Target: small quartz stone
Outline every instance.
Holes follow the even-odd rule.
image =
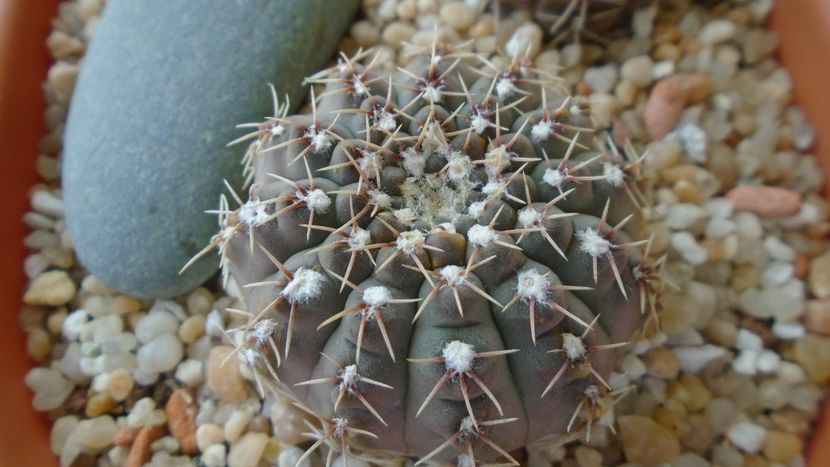
[[[201,458],[202,463],[207,467],[224,467],[226,465],[226,458],[227,450],[224,444],[214,444],[204,448]],[[250,464],[239,464],[240,466],[257,465],[254,463]]]
[[[243,409],[238,409],[233,411],[224,426],[224,436],[225,440],[231,443],[235,442],[242,434],[245,428],[252,419],[254,415],[251,411]]]
[[[638,463],[646,465],[655,465],[670,461],[679,455],[681,451],[680,443],[675,435],[667,429],[658,424],[650,418],[636,415],[625,415],[618,418],[621,438],[626,459],[629,463]]]
[[[59,418],[54,422],[51,428],[50,438],[51,448],[54,455],[59,455],[63,449],[64,445],[71,434],[75,429],[79,422],[78,416],[68,415]]]
[[[268,441],[268,436],[263,433],[248,432],[231,445],[227,460],[228,467],[243,467],[256,466],[261,458],[266,445]]]
[[[222,401],[232,403],[239,403],[247,397],[246,384],[241,376],[237,359],[233,358],[226,360],[227,355],[233,351],[233,348],[229,346],[217,346],[212,349],[209,356],[207,370],[207,384],[211,391]]]
[[[630,82],[639,88],[647,87],[653,81],[653,60],[647,55],[641,55],[629,59],[624,62],[621,68],[621,75],[624,80]]]
[[[674,353],[671,349],[664,347],[657,347],[647,352],[643,357],[643,361],[645,364],[649,375],[666,380],[671,380],[676,378],[679,373],[679,363]]]
[[[536,23],[525,23],[517,29],[506,43],[505,50],[510,57],[517,57],[522,59],[527,58],[531,59],[537,56],[541,48],[543,33],[542,29]]]
[[[731,39],[737,31],[736,25],[731,21],[724,19],[717,19],[706,24],[699,35],[699,40],[703,43],[709,45],[714,45]]]
[[[613,89],[618,77],[617,67],[612,64],[608,64],[598,67],[593,67],[586,70],[583,78],[585,82],[592,89],[594,93],[607,94]]]
[[[793,350],[794,361],[803,367],[811,381],[818,383],[823,383],[830,380],[830,338],[825,337],[813,334],[809,334],[794,343]]]
[[[822,299],[820,300],[812,300],[807,303],[806,312],[804,316],[804,324],[807,330],[811,332],[826,335],[830,335],[830,299]]]
[[[184,344],[189,344],[193,342],[203,334],[205,329],[206,318],[204,314],[196,314],[189,317],[182,322],[178,330],[178,336]]]
[[[176,379],[177,379],[189,387],[194,387],[202,383],[204,379],[203,374],[203,362],[195,359],[186,359],[180,363],[177,367],[175,374]]]
[[[311,458],[305,458],[301,463],[297,463],[304,454],[303,450],[295,446],[289,446],[280,453],[278,458],[277,465],[279,467],[312,467]]]
[[[763,452],[766,458],[773,462],[786,464],[793,460],[802,453],[804,444],[801,438],[793,434],[780,431],[772,431],[768,433],[763,449]]]
[[[106,415],[80,421],[74,433],[75,439],[83,446],[94,449],[99,449],[112,444],[115,434],[118,430],[118,426],[111,416]]]
[[[735,424],[729,428],[726,434],[729,440],[737,447],[745,452],[754,453],[759,452],[764,445],[767,435],[767,430],[759,425],[747,421],[743,421]]]
[[[203,451],[210,445],[217,444],[224,442],[224,431],[220,426],[210,423],[209,423],[198,426],[196,433],[196,438],[197,444],[200,450]]]
[[[137,354],[138,364],[139,368],[147,372],[154,372],[156,373],[170,371],[181,361],[183,354],[183,347],[181,342],[174,334],[166,333],[156,337],[139,348]]]
[[[156,337],[166,333],[176,333],[179,327],[179,323],[175,316],[166,311],[150,312],[142,319],[138,323],[135,329],[135,334],[139,342],[144,343],[149,342]]]
[[[827,252],[811,261],[809,269],[808,281],[810,289],[817,298],[823,299],[830,298],[830,252]]]
[[[451,1],[446,3],[441,7],[440,14],[440,19],[449,26],[459,31],[465,30],[474,24],[476,20],[476,12],[463,1]]]
[[[59,371],[47,368],[33,368],[27,374],[25,378],[25,383],[35,394],[33,401],[33,407],[39,411],[45,411],[57,408],[65,401],[74,388],[74,384],[63,376]]]
[[[66,304],[74,298],[77,290],[76,286],[66,271],[58,270],[52,270],[44,273],[35,278],[29,285],[23,297],[23,301],[27,304],[32,305],[59,306]]]

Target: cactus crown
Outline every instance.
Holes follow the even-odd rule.
[[[642,326],[646,304],[658,290],[655,269],[627,233],[639,218],[639,157],[609,139],[596,144],[584,101],[568,96],[551,73],[517,56],[500,65],[459,49],[442,51],[433,46],[393,76],[379,76],[369,52],[361,52],[308,79],[312,85],[311,114],[290,116],[273,89],[275,114],[237,142],[252,139],[244,161],[250,185],[247,201],[230,189],[236,207],[223,195],[218,211],[220,231],[204,251],[218,246],[225,271],[236,280],[250,319],[230,334],[263,390],[273,389],[294,400],[315,422],[312,450],[326,444],[333,451],[420,456],[421,462],[472,465],[482,462],[517,463],[508,452],[546,436],[572,430],[577,420],[597,418],[602,400],[613,395],[607,381],[622,348]]]

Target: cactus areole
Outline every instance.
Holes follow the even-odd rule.
[[[249,317],[247,324],[228,333],[245,365],[251,368],[260,391],[278,391],[307,413],[314,432],[308,452],[319,449],[372,458],[402,455],[442,464],[516,463],[511,451],[553,436],[580,432],[603,413],[598,408],[613,395],[608,379],[626,345],[649,318],[657,288],[653,266],[630,235],[640,215],[640,157],[591,128],[587,103],[568,96],[554,75],[517,56],[500,67],[468,52],[431,48],[390,77],[374,73],[373,57],[363,51],[312,77],[312,114],[288,116],[274,93],[275,116],[248,126],[254,131],[237,141],[252,140],[244,159],[250,184],[247,199],[231,191],[218,208],[220,230],[203,253],[217,247],[226,273],[236,282]]]

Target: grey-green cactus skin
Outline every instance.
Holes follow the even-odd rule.
[[[252,183],[246,200],[222,200],[219,232],[214,240],[252,318],[236,339],[243,357],[266,386],[279,388],[318,420],[319,437],[335,449],[393,452],[435,463],[513,462],[507,453],[548,435],[579,429],[598,389],[602,391],[624,345],[641,329],[647,279],[640,272],[645,256],[622,227],[637,215],[637,160],[622,156],[608,143],[599,144],[600,152],[585,150],[595,145],[585,104],[566,97],[552,76],[519,59],[499,68],[457,51],[431,51],[416,59],[393,77],[378,76],[352,58],[310,79],[319,89],[311,115],[287,116],[280,112],[257,127],[246,157]]]

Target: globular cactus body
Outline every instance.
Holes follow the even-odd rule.
[[[355,57],[310,79],[322,88],[311,115],[287,116],[282,111],[257,126],[246,158],[252,183],[247,201],[234,194],[236,208],[223,198],[219,213],[221,229],[211,245],[220,247],[224,265],[240,288],[250,319],[235,341],[263,387],[276,387],[317,418],[318,442],[339,450],[394,452],[438,463],[514,462],[509,452],[540,438],[579,427],[583,410],[609,390],[607,380],[623,347],[642,326],[644,305],[653,290],[646,274],[637,274],[645,258],[623,228],[635,216],[640,199],[635,160],[619,154],[612,143],[601,144],[599,153],[586,151],[589,119],[583,104],[564,95],[553,76],[517,58],[502,68],[460,52],[432,49],[392,77],[376,76]]]

